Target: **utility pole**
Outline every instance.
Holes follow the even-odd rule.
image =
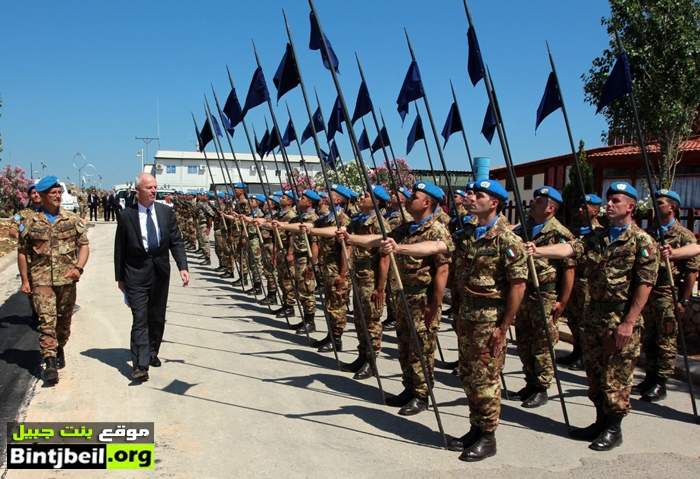
[[[150,158],[149,153],[149,144],[153,141],[159,141],[160,140],[159,136],[153,137],[140,137],[136,136],[135,139],[138,140],[142,140],[145,146],[145,158]],[[141,170],[139,174],[143,172],[144,161],[143,152],[142,153],[142,166]],[[153,170],[154,176],[156,171],[155,164],[154,160],[154,166]]]

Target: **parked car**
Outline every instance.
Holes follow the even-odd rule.
[[[79,213],[79,205],[77,196],[70,194],[64,182],[59,182],[62,188],[61,207],[65,210],[75,213]]]

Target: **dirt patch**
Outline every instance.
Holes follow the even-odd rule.
[[[13,224],[13,219],[0,219],[0,257],[1,257],[14,250],[17,248],[17,239],[10,236],[10,231]]]

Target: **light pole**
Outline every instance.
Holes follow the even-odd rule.
[[[159,137],[138,137],[138,136],[134,138],[137,140],[142,140],[145,146],[146,151],[145,158],[150,159],[149,152],[149,146],[150,142],[155,140],[158,141],[160,140]],[[141,158],[142,162],[140,174],[143,172],[144,160],[143,149],[141,152]],[[154,164],[153,173],[155,177],[155,160]]]
[[[87,162],[85,155],[77,151],[73,158],[73,166],[77,171],[78,175],[77,177],[78,185],[82,190],[84,182],[84,179],[82,175],[82,171],[87,167],[91,167],[94,171],[96,169],[94,165]],[[92,176],[91,174],[86,176]]]

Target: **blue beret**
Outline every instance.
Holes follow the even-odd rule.
[[[327,199],[329,197],[327,193],[323,191],[319,191],[318,194],[322,199]]]
[[[561,193],[556,189],[550,186],[546,185],[542,187],[535,190],[532,197],[544,196],[549,198],[553,200],[559,204],[563,204],[563,199]]]
[[[465,191],[458,189],[457,188],[454,192],[455,195],[458,195],[462,197],[465,197],[466,195]]]
[[[470,182],[466,184],[465,189],[465,197],[466,195],[466,191],[474,191],[475,187],[475,182]]]
[[[223,198],[227,195],[222,191],[219,191],[221,192],[218,192],[218,196],[219,198]]]
[[[386,190],[385,190],[383,186],[379,185],[372,185],[372,190],[374,194],[374,196],[380,200],[387,202],[390,201],[390,197]]]
[[[474,183],[474,191],[481,191],[495,197],[504,202],[508,200],[508,193],[504,186],[498,181],[494,180],[483,180]]]
[[[340,184],[332,184],[331,186],[331,190],[334,191],[342,196],[347,199],[349,199],[353,198],[354,194],[354,193],[351,189],[344,185]]]
[[[594,194],[586,194],[585,196],[585,200],[586,204],[595,205],[593,206],[598,206],[602,205],[603,201],[602,200],[598,195]]]
[[[36,189],[36,185],[34,184],[33,184],[29,186],[27,192],[29,194],[31,194],[32,191]]]
[[[272,194],[272,195],[278,197],[280,197],[284,195],[284,192],[282,191],[277,191]]]
[[[317,202],[321,200],[321,198],[318,193],[314,190],[310,189],[305,189],[302,194],[309,199],[315,202]]]
[[[249,198],[257,200],[260,204],[265,203],[266,199],[265,195],[261,194],[253,194],[249,196],[251,197]]]
[[[410,199],[412,196],[412,192],[407,187],[403,186],[400,186],[398,190],[406,199]]]
[[[676,202],[680,205],[681,201],[681,199],[680,195],[676,192],[671,190],[665,189],[664,189],[657,190],[655,197],[656,196],[657,198],[662,197],[666,197]]]
[[[42,193],[46,192],[52,188],[56,186],[60,186],[59,179],[55,176],[45,176],[36,183],[35,187],[38,192]]]
[[[235,189],[246,189],[247,187],[247,185],[243,182],[236,182],[232,184]]]
[[[283,193],[283,196],[285,196],[294,201],[296,201],[298,197],[297,198],[297,194],[294,191],[290,190],[288,190]]]
[[[214,192],[208,192],[208,197],[212,199],[216,198],[216,196]]]
[[[353,190],[351,189],[350,188],[351,198],[351,199],[355,199],[359,198],[359,194]]]
[[[634,199],[634,200],[638,200],[638,194],[636,189],[632,185],[627,182],[623,181],[617,181],[612,183],[611,184],[606,192],[606,196],[614,194],[623,194],[628,196]]]
[[[268,198],[273,202],[278,205],[280,204],[280,202],[279,197],[274,195],[270,195]]]
[[[439,187],[433,184],[428,182],[424,182],[420,181],[415,183],[413,187],[413,192],[420,191],[428,195],[439,202],[443,200],[445,195],[443,190]]]

